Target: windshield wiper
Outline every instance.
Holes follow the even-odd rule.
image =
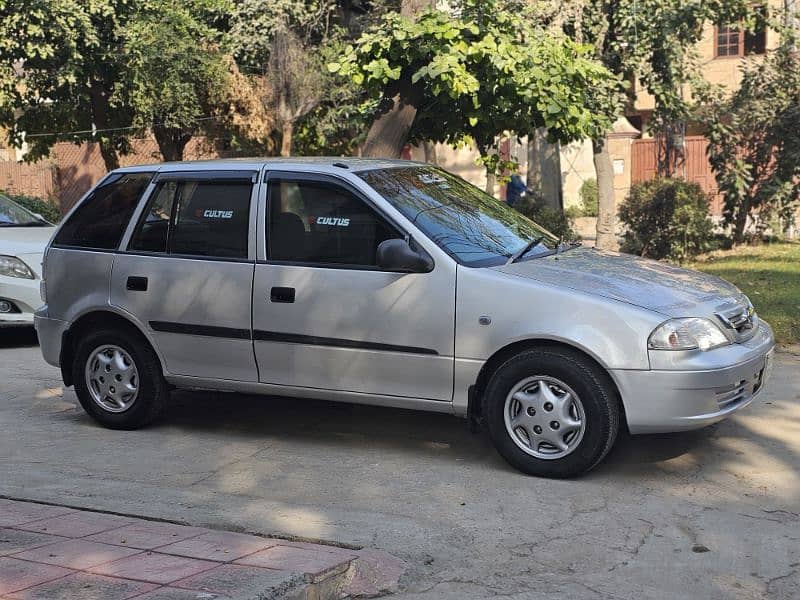
[[[531,241],[522,248],[510,256],[508,262],[507,260],[506,265],[512,264],[516,261],[523,256],[534,247],[541,243],[545,236],[541,236],[531,240]]]

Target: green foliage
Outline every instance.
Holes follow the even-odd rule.
[[[599,209],[599,192],[596,178],[584,180],[579,190],[580,208],[581,216],[592,217],[597,217]]]
[[[710,89],[704,98],[707,107],[703,114],[709,141],[708,155],[720,190],[725,196],[725,222],[733,225],[734,243],[746,241],[746,227],[749,221],[755,225],[756,232],[762,233],[777,216],[785,225],[792,222],[800,192],[800,57],[788,46],[776,51],[757,64],[745,64],[740,88],[727,97]]]
[[[31,196],[0,192],[3,195],[32,212],[40,215],[48,221],[55,224],[59,222],[62,216],[59,208],[56,204],[45,199]]]
[[[547,205],[541,197],[535,194],[529,193],[514,204],[514,208],[566,242],[579,241],[580,237],[574,229],[574,215],[569,211],[555,209]]]
[[[620,81],[590,57],[591,49],[538,27],[521,9],[524,4],[499,1],[464,0],[458,15],[437,10],[426,10],[413,21],[397,13],[388,13],[380,25],[366,33],[337,60],[328,65],[331,72],[338,73],[365,87],[371,98],[378,99],[402,88],[409,88],[421,98],[410,136],[411,141],[429,140],[454,144],[471,138],[485,157],[498,135],[507,130],[523,136],[540,127],[547,128],[552,141],[566,142],[600,135],[609,128],[620,105]]]
[[[148,119],[136,111],[162,102],[151,93],[165,92],[161,114],[184,122],[188,114],[198,115],[186,93],[186,86],[196,82],[191,66],[196,64],[194,57],[187,55],[193,43],[193,53],[202,54],[209,40],[205,36],[228,9],[227,0],[189,0],[180,3],[155,0],[0,0],[0,86],[0,124],[9,128],[12,141],[21,145],[24,135],[30,149],[25,159],[34,160],[46,156],[55,141],[99,141],[107,167],[117,166],[119,154],[130,150],[129,138],[135,126]],[[192,83],[182,81],[173,95],[168,88],[145,90],[142,83],[145,64],[154,66],[155,52],[177,61],[173,66],[167,59],[159,64],[166,69],[160,77],[175,84],[177,72]],[[152,47],[141,47],[139,43],[158,44]],[[208,71],[203,71],[198,77],[204,78]]]
[[[713,234],[713,225],[708,216],[708,198],[699,185],[676,179],[661,178],[634,185],[619,212],[620,218],[627,228],[624,237],[622,251],[657,259],[669,259],[680,263],[709,249]]]

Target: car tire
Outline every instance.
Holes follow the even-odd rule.
[[[554,478],[572,477],[590,470],[604,458],[613,445],[620,427],[620,405],[617,394],[607,374],[596,364],[577,352],[562,348],[551,347],[523,351],[502,363],[491,375],[483,396],[483,413],[491,439],[499,453],[513,466],[526,474]]]
[[[120,329],[106,329],[93,332],[81,339],[77,345],[73,367],[73,379],[77,396],[82,407],[95,420],[102,425],[111,429],[132,430],[148,425],[158,417],[169,395],[169,388],[163,376],[160,361],[148,344],[135,333]]]

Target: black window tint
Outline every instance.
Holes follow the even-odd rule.
[[[320,182],[278,180],[269,183],[270,212],[268,226],[269,259],[276,260],[322,264],[338,264],[360,266],[376,266],[377,246],[384,240],[402,237],[362,200],[347,190],[337,185]]]
[[[55,240],[55,244],[74,247],[100,249],[116,249],[141,196],[152,177],[152,173],[126,173],[113,175],[103,184],[94,190],[72,214],[60,230]]]
[[[178,185],[176,181],[168,181],[159,185],[153,194],[129,245],[130,250],[154,252],[166,252],[170,219]]]
[[[177,254],[234,258],[247,258],[248,250],[249,216],[252,184],[248,182],[185,181],[180,183],[177,192],[178,205],[175,211],[174,225],[170,235],[169,249],[172,254]]]

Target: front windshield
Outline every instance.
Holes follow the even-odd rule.
[[[47,222],[39,218],[33,214],[4,196],[0,195],[0,227],[13,227],[48,226]]]
[[[435,243],[462,264],[474,267],[501,265],[525,249],[524,256],[528,258],[553,253],[558,245],[558,238],[512,208],[462,179],[436,167],[426,166],[415,166],[372,170],[358,175],[425,233]]]

